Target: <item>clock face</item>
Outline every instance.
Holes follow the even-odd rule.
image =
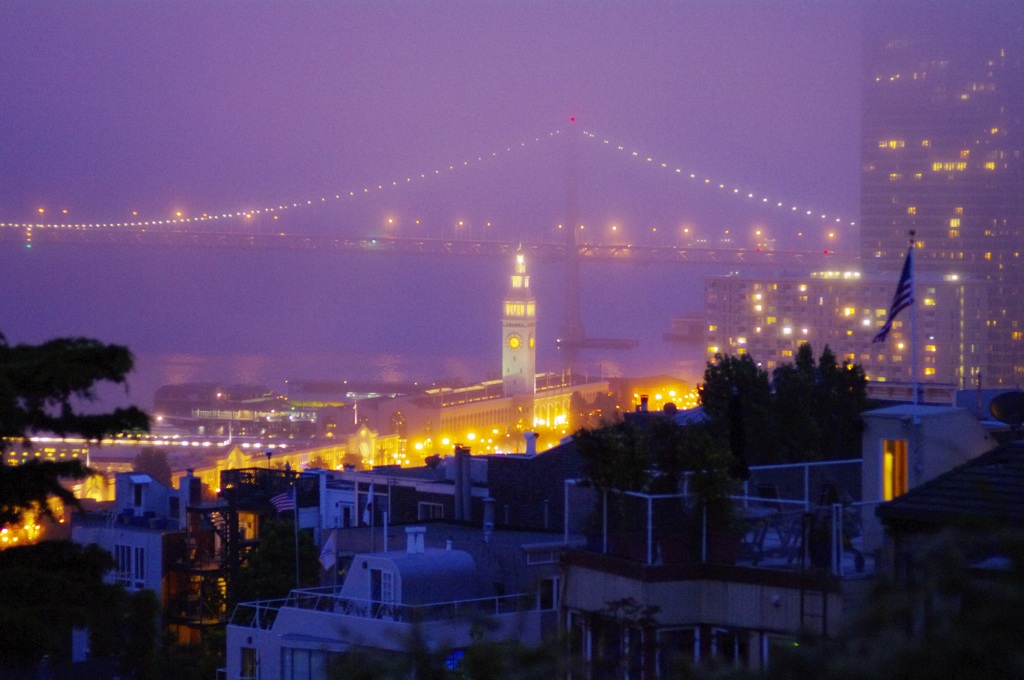
[[[529,338],[528,343],[529,348],[533,349],[535,345],[535,340],[532,334]]]
[[[514,334],[508,336],[507,341],[508,347],[514,350],[519,348],[521,344],[521,340],[519,336]]]

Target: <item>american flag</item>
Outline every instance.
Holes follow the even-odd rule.
[[[912,262],[913,252],[913,244],[908,251],[894,297],[885,323],[871,342],[884,342],[892,327],[893,322],[898,313],[914,303],[913,290],[913,266]]]
[[[296,506],[295,501],[290,492],[283,492],[270,498],[270,502],[274,507],[277,512],[295,511]]]

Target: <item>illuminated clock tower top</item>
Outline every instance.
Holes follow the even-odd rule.
[[[505,394],[509,396],[535,393],[536,357],[536,308],[535,299],[530,288],[530,278],[527,272],[525,255],[520,248],[515,255],[514,269],[510,279],[510,286],[504,298],[502,324],[502,374]]]

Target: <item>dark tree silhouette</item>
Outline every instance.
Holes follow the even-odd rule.
[[[232,586],[231,599],[233,603],[286,597],[290,591],[298,585],[309,587],[317,585],[320,571],[319,553],[308,530],[300,530],[298,535],[299,569],[300,584],[296,584],[295,561],[295,540],[293,519],[287,514],[285,517],[265,521],[261,529],[260,543],[252,554],[246,567],[240,570]]]
[[[93,441],[116,433],[148,430],[148,416],[136,407],[118,408],[106,413],[82,412],[81,406],[96,399],[95,386],[99,383],[123,384],[133,365],[132,355],[125,347],[105,344],[88,338],[69,338],[55,339],[39,345],[9,345],[5,337],[0,333],[0,454],[12,442],[43,432],[65,435],[79,435]],[[92,474],[80,461],[32,462],[24,465],[12,466],[0,463],[0,524],[19,522],[25,510],[51,515],[46,500],[55,495],[66,503],[77,504],[73,496],[60,485],[63,478],[82,479]]]
[[[169,488],[173,486],[172,471],[166,450],[150,447],[144,447],[134,459],[133,468],[135,472],[148,474],[156,481]]]
[[[776,450],[776,430],[771,415],[771,386],[767,372],[760,368],[749,354],[738,356],[716,354],[713,360],[707,363],[704,375],[704,381],[698,388],[702,406],[709,417],[712,428],[716,434],[730,442],[734,457],[745,465],[773,462]]]
[[[752,464],[759,464],[857,457],[860,450],[861,423],[860,414],[871,405],[866,395],[866,377],[861,367],[846,360],[841,366],[827,345],[816,363],[811,345],[804,343],[799,348],[794,362],[777,367],[770,379],[750,355],[732,356],[717,355],[706,367],[703,384],[699,386],[701,402],[716,433],[729,439],[736,459]]]

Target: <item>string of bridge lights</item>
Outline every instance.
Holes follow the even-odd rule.
[[[42,221],[47,214],[46,208],[38,208],[40,221],[0,223],[0,227],[21,228],[30,232],[34,228],[79,229],[98,228],[143,228],[184,225],[235,219],[248,220],[257,216],[270,215],[277,220],[280,213],[338,201],[355,200],[373,194],[425,181],[512,153],[533,144],[537,144],[560,136],[563,130],[553,130],[547,134],[466,159],[397,179],[372,183],[331,194],[280,203],[276,205],[188,216],[181,211],[166,219],[130,219],[122,221],[94,222],[72,222]],[[631,159],[637,159],[682,180],[699,184],[707,188],[741,199],[758,203],[764,206],[837,225],[845,224],[842,218],[795,205],[706,177],[677,165],[658,160],[652,155],[617,144],[590,131],[582,130],[582,136]],[[59,214],[67,216],[68,210],[64,209]],[[133,210],[132,217],[137,218],[139,213]],[[855,221],[849,221],[848,226],[855,226]]]
[[[782,210],[828,223],[845,226],[846,222],[843,218],[796,205],[745,189],[720,182],[670,163],[660,161],[642,151],[629,149],[606,138],[599,137],[593,132],[584,130],[582,133],[585,138],[597,141],[603,146],[625,155],[630,159],[637,159],[682,180],[696,183],[719,192],[750,201],[778,210]],[[856,226],[855,221],[848,221],[848,226]]]
[[[554,130],[545,135],[503,147],[486,154],[475,156],[398,179],[368,184],[341,192],[287,202],[283,202],[278,205],[215,213],[206,212],[196,216],[187,216],[180,210],[172,217],[164,219],[112,221],[108,222],[46,222],[42,221],[15,223],[0,223],[0,227],[20,228],[30,231],[35,228],[76,229],[103,228],[141,228],[193,224],[223,220],[248,219],[263,215],[272,215],[276,220],[280,213],[339,201],[354,200],[372,194],[426,181],[448,173],[452,173],[520,150],[532,144],[536,144],[561,135],[562,130]],[[45,208],[38,208],[40,218],[47,214]],[[69,210],[63,209],[60,214],[67,215]],[[132,216],[137,217],[139,212],[133,211]]]

